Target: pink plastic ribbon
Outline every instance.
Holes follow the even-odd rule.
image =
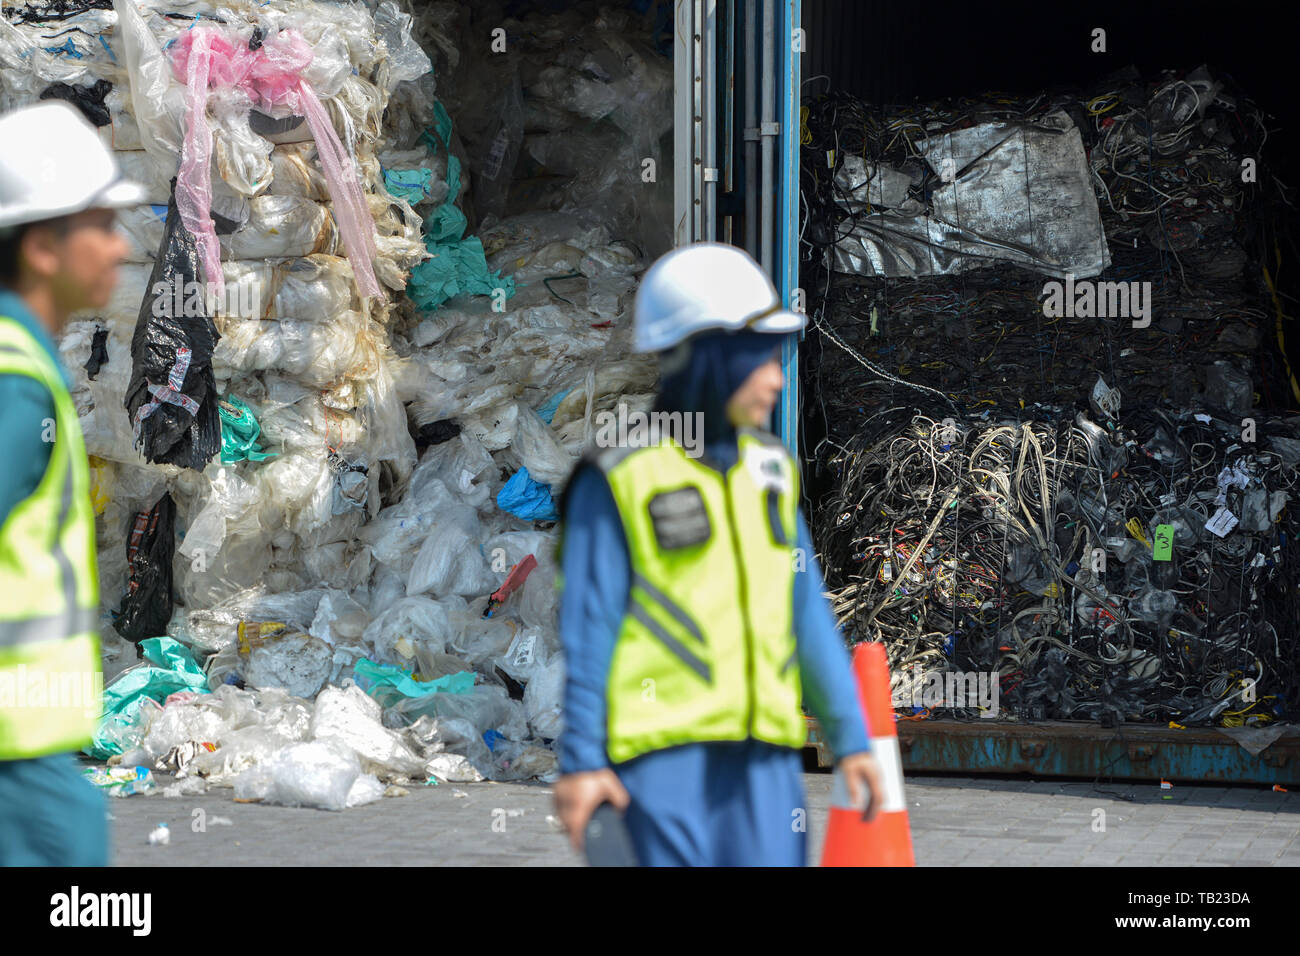
[[[316,93],[300,75],[315,57],[312,47],[297,31],[285,30],[265,40],[259,50],[251,50],[236,36],[233,43],[222,30],[198,27],[187,32],[176,42],[172,60],[175,73],[187,83],[188,127],[177,184],[177,208],[187,229],[194,235],[208,281],[224,290],[218,243],[210,212],[212,194],[210,171],[212,139],[206,116],[207,89],[237,87],[244,90],[256,107],[267,112],[281,106],[305,117],[314,137],[342,238],[359,290],[364,298],[382,294],[372,264],[378,253],[373,223],[357,171]]]
[[[205,114],[212,56],[210,44],[213,34],[206,30],[195,30],[185,35],[192,40],[187,49],[188,54],[182,75],[186,84],[187,124],[177,182],[177,207],[183,224],[195,240],[198,253],[209,283],[215,284],[218,294],[224,293],[224,278],[220,264],[220,246],[210,214],[212,195],[211,172],[212,134]]]

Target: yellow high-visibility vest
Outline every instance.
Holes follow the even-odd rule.
[[[102,680],[98,633],[98,591],[94,515],[89,493],[90,476],[83,438],[73,401],[57,366],[36,339],[16,320],[0,315],[0,374],[19,374],[34,378],[50,390],[55,410],[54,421],[32,422],[30,427],[48,435],[52,443],[49,465],[37,489],[12,509],[0,530],[0,760],[24,759],[80,748],[92,738],[100,715]]]
[[[686,743],[754,739],[798,749],[806,740],[793,620],[798,474],[793,459],[775,436],[755,430],[740,430],[738,462],[723,474],[691,458],[674,440],[635,449],[607,449],[592,458],[606,476],[621,518],[631,560],[631,591],[613,653],[607,685],[608,721],[607,749],[612,763],[620,763],[649,752]]]

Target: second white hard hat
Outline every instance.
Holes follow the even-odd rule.
[[[62,101],[46,101],[0,116],[0,228],[51,219],[93,208],[119,208],[142,203],[147,195],[139,184],[123,179],[116,160],[95,131],[74,107]]]
[[[760,266],[743,249],[720,243],[695,243],[674,249],[657,260],[644,275],[635,299],[634,340],[636,351],[649,352],[669,349],[690,336],[709,329],[751,329],[758,332],[787,333],[801,330],[807,322],[804,315],[782,308],[780,296]]]

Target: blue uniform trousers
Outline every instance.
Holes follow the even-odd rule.
[[[107,866],[109,836],[104,795],[81,776],[76,758],[70,753],[61,753],[38,758],[0,761],[0,866]]]
[[[640,864],[647,866],[801,866],[806,864],[806,814],[802,782],[802,757],[800,751],[751,740],[740,742],[719,742],[682,745],[641,756],[613,768],[630,795],[630,803],[625,818]]]

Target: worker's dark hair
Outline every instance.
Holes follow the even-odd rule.
[[[29,228],[31,224],[25,224],[0,230],[0,285],[11,286],[17,281],[19,269],[19,253],[23,237]]]
[[[39,226],[51,226],[61,235],[66,234],[71,222],[71,217],[64,216],[37,222],[20,224],[15,226],[0,229],[0,286],[13,286],[19,278],[19,258],[22,240],[28,231]]]

